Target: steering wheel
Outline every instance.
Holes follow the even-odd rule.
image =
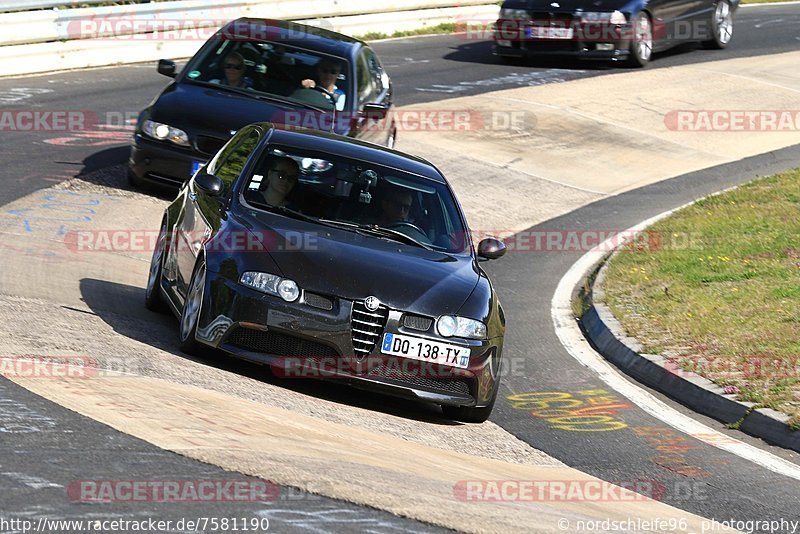
[[[387,225],[387,228],[400,231],[401,228],[409,228],[414,231],[420,234],[420,237],[424,238],[424,241],[429,243],[431,241],[427,235],[420,227],[413,223],[406,221],[399,221],[391,224]],[[413,235],[408,237],[414,237]]]
[[[325,88],[319,85],[315,85],[314,87],[310,88],[319,92],[328,97],[331,101],[331,102],[335,102],[335,98],[332,92],[329,91]]]

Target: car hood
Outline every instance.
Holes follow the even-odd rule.
[[[432,251],[398,242],[357,233],[352,231],[311,224],[269,214],[256,214],[254,227],[262,229],[261,239],[284,277],[293,279],[304,290],[354,300],[362,300],[369,296],[375,296],[389,307],[433,316],[457,312],[478,284],[480,275],[470,254],[453,255]],[[248,265],[248,270],[256,269]]]
[[[545,12],[573,12],[579,9],[586,11],[612,11],[620,9],[630,3],[630,0],[522,0],[518,1],[505,1],[502,8],[515,9],[525,9],[530,11]]]
[[[186,82],[170,84],[154,102],[149,110],[151,120],[168,124],[186,130],[189,135],[202,134],[227,139],[237,130],[251,123],[267,121],[282,124],[288,122],[305,126],[317,124],[330,127],[331,121],[331,114],[319,113],[289,102],[283,103],[276,100],[265,100],[235,93],[213,87]],[[318,117],[325,114],[326,119],[310,120],[306,116]],[[337,133],[346,134],[346,131]]]

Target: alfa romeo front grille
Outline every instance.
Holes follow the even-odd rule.
[[[377,310],[373,311],[368,310],[362,301],[355,301],[353,304],[352,321],[352,338],[355,354],[358,359],[362,359],[369,355],[380,340],[388,319],[389,311],[387,307],[380,305]]]

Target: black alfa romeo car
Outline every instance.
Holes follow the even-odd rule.
[[[178,74],[174,61],[160,60],[158,72],[174,79],[138,116],[128,167],[128,180],[136,187],[152,182],[180,186],[222,147],[239,128],[255,122],[266,121],[297,127],[314,128],[393,147],[397,131],[392,116],[392,86],[388,75],[374,51],[364,42],[335,32],[286,21],[243,18],[230,22],[209,39]]]
[[[440,404],[446,417],[471,422],[482,422],[490,415],[498,390],[505,325],[503,310],[479,261],[503,256],[505,244],[489,237],[474,247],[462,210],[445,178],[430,162],[383,147],[322,132],[298,130],[259,122],[243,128],[181,188],[176,200],[166,209],[152,260],[145,301],[149,309],[169,308],[180,320],[180,347],[188,353],[209,346],[252,361],[271,365],[280,375],[344,380],[359,388]]]
[[[643,67],[650,61],[652,54],[687,42],[701,42],[705,47],[720,49],[727,47],[733,35],[733,15],[739,4],[739,0],[504,0],[495,27],[495,54],[505,58],[517,58],[540,55],[569,55],[584,59],[626,61],[633,66]]]

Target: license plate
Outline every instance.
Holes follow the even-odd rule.
[[[528,38],[549,39],[573,39],[573,28],[549,27],[533,26],[531,27],[526,27],[526,34]]]
[[[194,161],[192,164],[190,176],[194,176],[198,170],[202,167],[204,163],[198,161]]]
[[[415,337],[391,333],[385,333],[381,349],[381,353],[415,360],[464,369],[469,366],[470,348],[451,344],[443,343]]]

